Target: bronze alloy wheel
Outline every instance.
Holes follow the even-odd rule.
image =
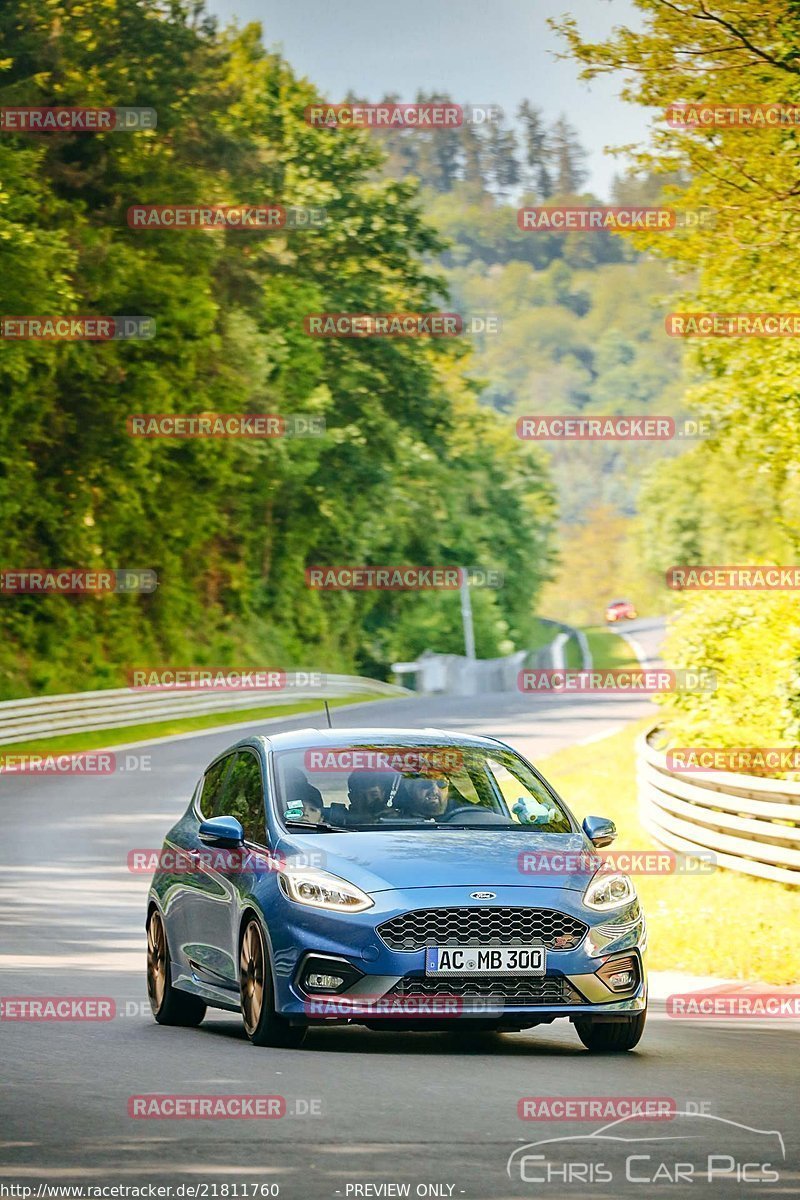
[[[164,917],[154,906],[147,921],[147,991],[152,1011],[156,1021],[161,1025],[196,1026],[202,1022],[206,1011],[206,1004],[200,996],[187,993],[174,987],[171,978],[171,960]]]
[[[251,917],[243,930],[240,953],[240,995],[242,1015],[246,1034],[254,1045],[288,1048],[300,1047],[306,1035],[307,1029],[303,1023],[292,1025],[290,1020],[275,1012],[273,986],[264,932],[256,917]]]
[[[150,916],[147,928],[147,990],[152,1010],[156,1015],[162,1007],[166,987],[167,955],[166,935],[162,918],[159,912],[154,909]]]
[[[257,1030],[263,1009],[265,981],[265,954],[263,938],[259,925],[255,920],[251,920],[246,927],[242,940],[240,959],[240,984],[243,1019],[247,1034],[252,1037]]]

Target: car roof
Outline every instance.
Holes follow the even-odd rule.
[[[434,728],[419,729],[404,727],[398,728],[374,727],[322,728],[307,727],[301,729],[268,735],[254,735],[241,741],[241,745],[261,742],[266,750],[277,751],[314,748],[329,746],[339,748],[363,744],[393,746],[410,742],[414,745],[457,745],[488,749],[494,749],[503,744],[499,739]]]

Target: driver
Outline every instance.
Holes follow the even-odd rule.
[[[457,806],[450,801],[450,782],[447,776],[438,772],[429,772],[424,774],[404,777],[395,801],[395,807],[402,815],[424,819],[440,819]]]

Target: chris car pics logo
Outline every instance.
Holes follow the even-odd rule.
[[[642,1188],[683,1184],[685,1188],[704,1184],[717,1185],[713,1194],[726,1197],[735,1196],[748,1200],[766,1185],[780,1182],[780,1169],[785,1161],[785,1144],[780,1131],[760,1129],[703,1112],[686,1109],[670,1112],[667,1125],[658,1113],[651,1122],[638,1113],[616,1119],[589,1132],[569,1136],[545,1138],[519,1146],[509,1156],[506,1167],[508,1178],[539,1188],[538,1194],[548,1194],[560,1200],[565,1188],[590,1187],[602,1189],[601,1196],[616,1197],[621,1183],[638,1185]],[[642,1195],[662,1194],[651,1191]]]

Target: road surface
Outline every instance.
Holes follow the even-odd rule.
[[[184,806],[205,763],[241,732],[220,731],[132,748],[128,769],[106,778],[26,778],[1,780],[0,896],[2,996],[110,996],[119,1015],[107,1022],[0,1022],[3,1053],[0,1140],[0,1196],[16,1184],[43,1198],[49,1186],[170,1185],[173,1196],[279,1195],[290,1200],[399,1195],[486,1198],[537,1196],[783,1196],[798,1195],[797,1026],[787,1022],[737,1023],[672,1021],[656,1005],[637,1053],[617,1058],[589,1056],[568,1023],[463,1042],[444,1034],[381,1034],[355,1028],[313,1030],[301,1051],[257,1049],[248,1044],[236,1016],[211,1012],[199,1030],[160,1028],[150,1018],[145,998],[143,921],[147,879],[127,872],[127,852],[156,844]],[[648,701],[617,696],[513,696],[392,699],[334,713],[335,724],[430,725],[499,735],[535,759],[561,746],[601,736],[649,712]],[[517,1105],[523,1097],[666,1097],[687,1115],[668,1121],[629,1123],[605,1132],[626,1141],[585,1138],[608,1121],[521,1121]],[[286,1098],[287,1115],[275,1120],[134,1119],[128,1116],[128,1097],[151,1093],[279,1095]],[[533,1148],[507,1172],[508,1155],[527,1142],[577,1136],[583,1139]],[[656,654],[659,629],[639,621],[636,635],[649,656]],[[307,715],[278,723],[282,729],[311,723]]]

